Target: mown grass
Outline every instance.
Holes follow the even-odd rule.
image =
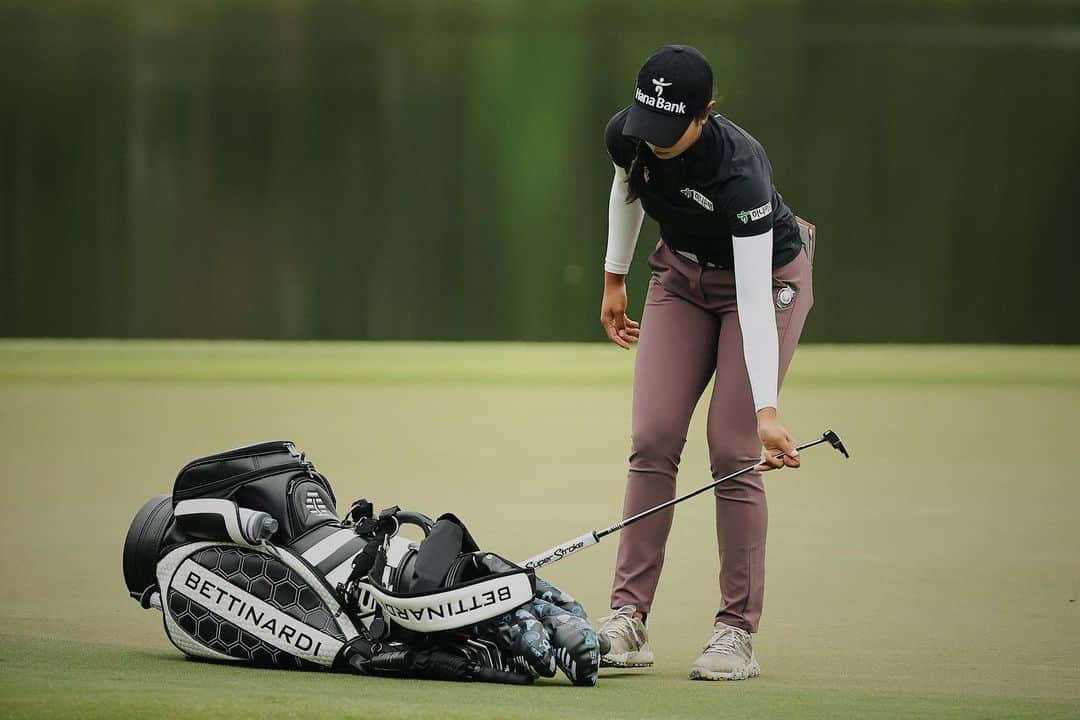
[[[1074,529],[1080,486],[1066,456],[1080,422],[1079,353],[1069,348],[809,347],[800,350],[782,397],[782,417],[800,439],[833,425],[854,452],[850,462],[825,449],[805,453],[803,469],[768,476],[770,519],[766,611],[755,645],[764,676],[746,683],[691,683],[685,673],[707,635],[717,600],[713,505],[705,496],[679,507],[650,627],[658,664],[650,671],[604,673],[596,689],[573,688],[562,679],[526,688],[405,681],[245,669],[185,662],[163,637],[160,617],[126,598],[120,575],[120,546],[131,516],[148,496],[168,490],[177,468],[195,456],[270,437],[294,439],[332,480],[341,506],[360,496],[430,512],[456,511],[484,546],[518,558],[619,517],[628,443],[632,354],[603,346],[4,341],[0,343],[0,429],[5,471],[0,520],[0,717],[264,718],[293,717],[455,718],[939,717],[946,718],[1080,717],[1080,537]],[[606,607],[617,537],[545,571],[599,616]],[[701,417],[691,427],[679,483],[687,490],[708,478]]]
[[[1076,717],[1077,705],[1069,701],[912,693],[782,689],[755,682],[719,687],[703,683],[610,676],[595,688],[586,689],[545,682],[526,688],[493,685],[406,681],[332,674],[260,670],[204,664],[113,645],[3,636],[0,712],[7,718],[239,718],[348,718],[498,720],[505,718],[668,718],[675,720],[718,717],[794,717],[811,720],[845,717],[872,718],[928,717],[941,718],[1026,718],[1045,720]]]
[[[428,383],[624,385],[632,375],[632,355],[604,345],[481,343],[429,343],[261,342],[0,340],[0,382],[46,381],[191,382],[298,382],[422,384]],[[1080,348],[1017,346],[848,346],[814,345],[801,348],[787,380],[793,384],[917,384],[1080,385]]]

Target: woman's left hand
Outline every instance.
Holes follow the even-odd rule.
[[[758,424],[758,435],[763,447],[761,461],[754,470],[763,471],[785,467],[800,467],[799,454],[795,447],[794,439],[784,426],[779,422],[775,408],[767,407],[757,412]],[[782,453],[786,456],[782,458],[776,456]]]

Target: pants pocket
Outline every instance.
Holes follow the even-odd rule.
[[[800,253],[792,261],[774,270],[772,296],[777,323],[778,337],[783,338],[790,322],[797,309],[804,316],[813,302],[812,283],[812,270],[808,253]]]
[[[796,220],[803,247],[805,249],[809,262],[812,266],[814,257],[814,253],[816,242],[816,226],[801,218],[796,215]]]

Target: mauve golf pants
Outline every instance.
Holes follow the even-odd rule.
[[[644,309],[634,377],[630,466],[623,511],[624,518],[676,496],[676,475],[692,412],[712,376],[716,376],[708,410],[707,435],[712,477],[720,478],[759,460],[761,448],[756,429],[756,417],[743,351],[733,270],[704,267],[677,254],[661,243],[648,259],[653,272]],[[715,619],[751,632],[757,631],[763,603],[767,505],[761,472],[752,472],[721,484],[715,490],[717,535],[720,558],[720,607]],[[662,567],[674,511],[673,507],[621,530],[611,604],[612,609],[634,604],[642,613],[650,610]],[[773,294],[779,341],[780,381],[787,371],[813,299],[811,265],[805,247],[794,260],[773,270]]]

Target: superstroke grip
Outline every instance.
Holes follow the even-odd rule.
[[[538,569],[590,546],[597,544],[599,540],[595,531],[591,531],[585,534],[555,546],[520,563],[521,566],[530,569]]]

